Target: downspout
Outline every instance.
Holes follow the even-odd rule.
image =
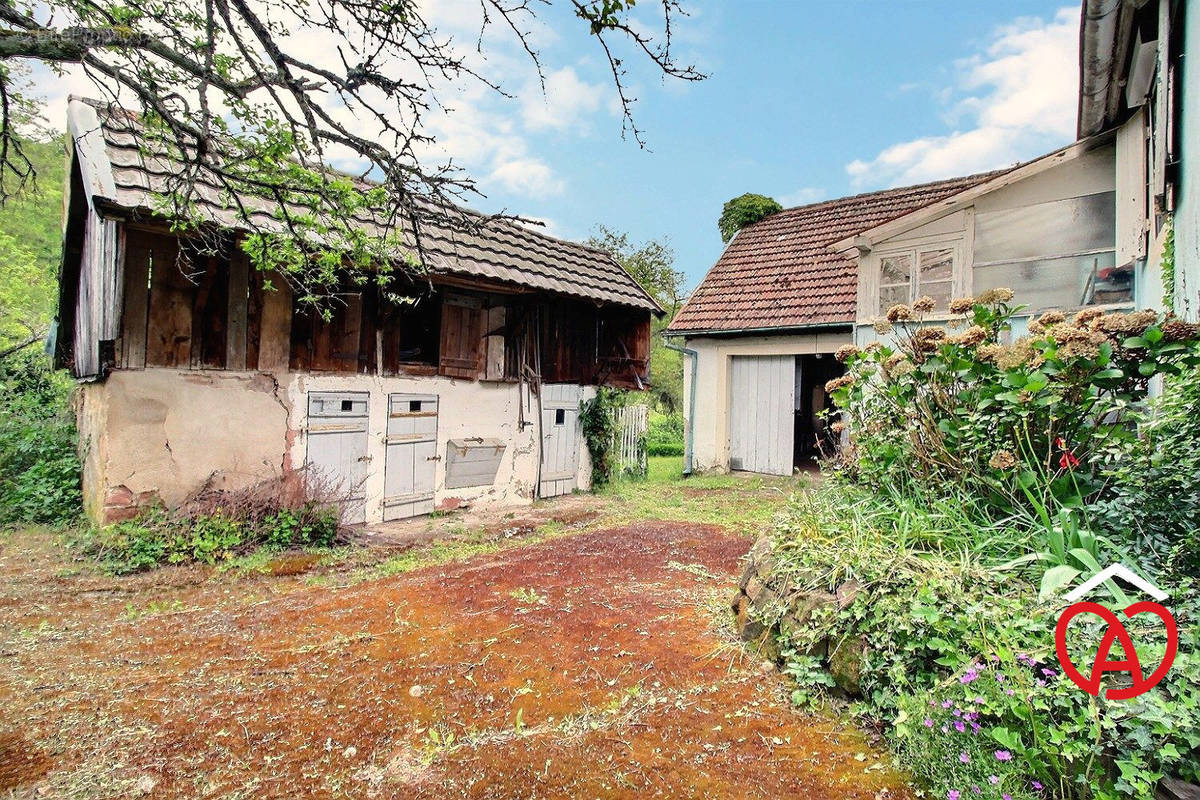
[[[687,476],[693,474],[693,447],[695,406],[697,390],[698,351],[682,346],[672,344],[668,334],[663,334],[663,344],[666,348],[680,353],[691,358],[691,377],[687,402],[688,413],[686,422],[685,435],[685,449],[683,474]]]

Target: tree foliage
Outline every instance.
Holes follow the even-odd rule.
[[[653,239],[640,244],[633,243],[627,234],[599,225],[586,244],[609,252],[618,262],[655,300],[666,312],[664,317],[652,319],[650,377],[652,402],[655,407],[669,414],[682,409],[683,364],[680,354],[663,346],[662,334],[684,299],[684,274],[675,269],[675,253],[665,240]]]
[[[724,204],[718,224],[723,242],[728,243],[741,228],[759,221],[782,210],[782,206],[772,198],[759,194],[747,193],[729,200]]]
[[[481,26],[475,47],[463,48],[430,24],[418,0],[378,3],[359,0],[184,0],[175,3],[158,0],[0,0],[0,199],[15,193],[37,174],[22,134],[33,124],[28,85],[17,65],[31,59],[58,69],[74,65],[91,79],[101,100],[116,102],[138,114],[132,129],[143,152],[171,163],[169,183],[157,210],[194,234],[206,232],[209,217],[201,200],[217,197],[249,233],[242,244],[259,268],[282,267],[302,298],[320,297],[339,270],[363,273],[365,267],[420,268],[423,228],[433,222],[465,230],[487,221],[458,209],[457,201],[476,192],[474,180],[450,162],[428,163],[433,137],[426,118],[448,112],[442,96],[469,84],[505,96],[505,88],[486,65],[485,41],[496,35],[513,37],[542,76],[535,24],[548,5],[520,0],[480,0]],[[658,31],[633,18],[634,0],[562,0],[581,23],[576,32],[587,36],[604,54],[624,112],[623,129],[642,142],[634,122],[625,64],[640,56],[674,79],[697,80],[705,77],[672,55],[672,20],[683,12],[678,0],[663,0]],[[331,161],[356,163],[361,168],[360,179],[330,170]],[[366,230],[356,223],[366,215],[375,224]]]
[[[23,142],[21,147],[37,170],[38,180],[17,197],[10,198],[0,209],[0,356],[19,348],[31,346],[46,335],[56,302],[56,280],[61,248],[61,220],[64,151],[61,141],[48,142]]]

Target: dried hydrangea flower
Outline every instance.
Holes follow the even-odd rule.
[[[912,307],[915,312],[924,313],[932,312],[934,309],[936,304],[933,298],[929,296],[922,296],[915,301]]]
[[[986,305],[993,305],[1012,300],[1014,296],[1014,292],[1010,288],[998,287],[985,290],[978,295],[976,299],[979,304]]]
[[[832,432],[836,434],[840,434],[845,431],[846,427],[845,423],[841,421],[838,421],[831,424],[830,428]]]
[[[828,381],[825,385],[825,391],[830,394],[838,389],[854,384],[854,377],[849,375],[844,375]]]
[[[1104,315],[1104,312],[1099,309],[1091,308],[1079,311],[1075,316],[1073,320],[1074,324],[1079,325],[1085,325]]]
[[[986,362],[994,362],[997,357],[1004,349],[1002,345],[991,343],[979,347],[976,352],[976,358],[981,361]]]
[[[1047,311],[1040,316],[1037,321],[1039,322],[1044,326],[1048,326],[1064,322],[1065,320],[1065,315],[1058,311]]]
[[[881,342],[877,341],[872,341],[863,347],[863,354],[874,354],[880,351],[883,346]]]
[[[1009,470],[1016,466],[1016,459],[1012,452],[1008,450],[999,450],[991,456],[988,463],[991,468],[1001,470]]]
[[[1163,333],[1164,342],[1174,342],[1189,341],[1195,339],[1200,332],[1200,326],[1177,319],[1171,319],[1163,324],[1161,329]]]
[[[835,358],[840,362],[844,363],[851,358],[860,354],[860,349],[856,346],[852,344],[845,344],[837,349],[835,353]]]
[[[913,313],[912,308],[905,304],[896,304],[889,308],[886,315],[887,320],[892,323],[911,319]]]
[[[911,373],[917,368],[914,363],[907,360],[903,360],[896,364],[890,371],[890,375],[895,378],[902,377]]]
[[[951,314],[966,314],[973,310],[976,300],[972,297],[952,299],[949,305],[949,310]]]
[[[885,335],[889,333],[893,330],[892,324],[885,319],[877,318],[873,323],[873,328],[878,335]]]
[[[986,341],[988,334],[986,330],[982,327],[977,325],[973,325],[957,337],[959,344],[969,347],[976,346]]]

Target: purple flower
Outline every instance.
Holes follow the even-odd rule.
[[[948,731],[948,726],[944,724],[943,724],[940,729],[942,733],[947,733]]]
[[[948,709],[951,707],[952,703],[948,698],[941,703],[941,707],[944,709]]]
[[[994,775],[990,775],[988,779],[990,784],[994,785],[998,784],[1000,780],[998,776]]]
[[[1047,668],[1042,668],[1041,673],[1048,677],[1052,677],[1057,674],[1055,670]]]
[[[981,705],[985,703],[985,699],[984,698],[980,696],[975,698],[975,703]]]
[[[995,678],[997,682],[1004,682],[1005,678],[1005,676],[1001,673],[996,673]]]
[[[977,785],[973,785],[971,788],[973,793],[976,794],[982,794],[982,789]]]
[[[957,790],[949,790],[947,793],[947,800],[959,800],[960,796],[960,792]]]
[[[972,734],[978,734],[981,728],[980,724],[976,722],[971,722]]]
[[[1038,781],[1032,781],[1032,786],[1035,790],[1040,791],[1043,789],[1043,785]]]
[[[966,764],[971,762],[971,758],[967,752],[964,751],[959,754],[959,762]]]
[[[1012,756],[1010,752],[1006,750],[997,750],[994,754],[997,760],[1006,762],[1011,760]]]
[[[1006,689],[1004,693],[1008,696],[1013,696],[1015,695],[1015,691],[1011,689]]]
[[[1002,800],[1013,800],[1012,796],[1008,793],[1004,793],[1003,795],[1002,793]]]
[[[954,726],[957,732],[961,733],[965,732],[965,724],[961,721],[955,721]]]
[[[956,708],[953,712],[953,716],[957,717],[961,717],[962,716],[962,712],[960,709]]]
[[[1047,684],[1045,680],[1039,678],[1035,681],[1039,687],[1045,687]]]
[[[928,728],[932,728],[934,725],[934,721],[930,718],[925,718],[923,724]]]
[[[965,685],[973,682],[979,677],[978,673],[973,666],[965,672],[960,678],[960,683]]]

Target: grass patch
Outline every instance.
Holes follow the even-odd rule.
[[[650,519],[716,524],[751,533],[759,532],[785,504],[790,496],[808,486],[809,479],[805,474],[798,477],[777,477],[741,474],[682,475],[683,458],[673,456],[653,456],[648,459],[648,472],[646,478],[617,481],[597,493],[606,503],[602,517],[595,523],[599,526],[612,526]]]

